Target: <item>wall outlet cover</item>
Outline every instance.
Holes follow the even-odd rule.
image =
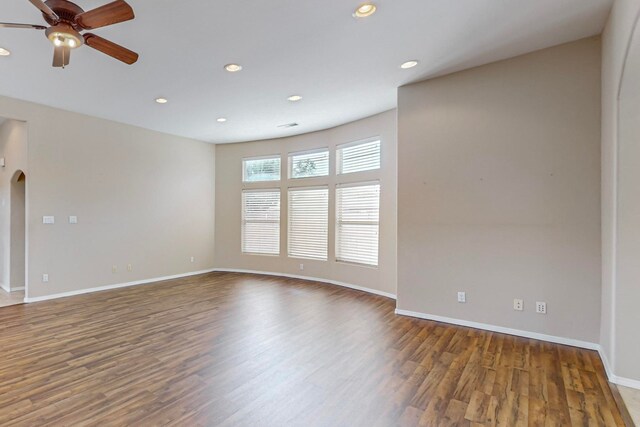
[[[522,299],[514,299],[513,304],[513,309],[517,311],[523,311],[524,309],[524,303]]]
[[[458,292],[457,297],[459,303],[465,303],[466,301],[466,292]]]

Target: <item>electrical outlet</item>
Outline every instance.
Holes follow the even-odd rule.
[[[458,292],[457,297],[458,302],[461,303],[465,303],[466,301],[466,292]]]
[[[299,269],[300,271],[304,270],[304,264],[300,263],[302,264],[299,264]]]
[[[78,222],[78,217],[73,215],[71,216],[69,216],[69,224],[77,224]]]
[[[112,265],[112,273],[117,273],[117,265]]]
[[[128,264],[127,267],[127,271],[131,272],[132,270],[132,264]]]
[[[514,299],[513,304],[513,309],[517,311],[523,311],[524,309],[524,304],[522,299]]]
[[[191,256],[193,257],[190,257],[190,262],[193,263],[195,262],[195,257]]]
[[[536,302],[536,313],[543,314],[547,314],[547,311],[546,302]]]
[[[47,283],[45,282],[49,282],[49,275],[46,273],[45,272],[42,276],[42,282]]]

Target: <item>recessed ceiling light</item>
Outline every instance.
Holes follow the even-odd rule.
[[[226,118],[222,117],[221,117],[217,119],[217,122],[222,123],[226,122],[227,120]]]
[[[8,56],[12,53],[8,50],[0,47],[0,56]]]
[[[409,69],[414,67],[418,65],[419,62],[416,60],[412,60],[404,63],[399,66],[403,69]]]
[[[377,8],[373,3],[365,3],[363,4],[362,4],[354,11],[353,16],[357,18],[361,18],[368,17],[372,15],[376,12]]]
[[[228,64],[223,67],[229,72],[234,73],[242,70],[244,68],[240,65],[231,63],[233,64]]]
[[[292,102],[296,102],[302,100],[302,96],[298,95],[293,95],[289,97],[288,96],[288,100]]]
[[[156,98],[155,101],[156,103],[161,104],[165,104],[169,101],[165,98],[159,97],[161,98]]]

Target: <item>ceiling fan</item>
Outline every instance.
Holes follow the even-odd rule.
[[[127,64],[134,64],[138,59],[138,54],[117,44],[91,33],[80,34],[82,31],[95,29],[134,19],[135,16],[132,7],[123,0],[117,0],[92,10],[85,12],[81,7],[67,0],[28,0],[41,11],[45,20],[50,26],[8,23],[0,23],[0,28],[20,28],[44,30],[47,37],[54,45],[53,67],[64,67],[69,64],[71,49],[77,48],[84,44]]]

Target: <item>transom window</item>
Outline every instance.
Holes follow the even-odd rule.
[[[322,150],[317,150],[298,153],[293,153],[289,155],[289,177],[293,179],[302,178],[307,178],[324,176],[328,176],[329,172],[329,153],[328,149],[320,149]]]
[[[279,181],[281,178],[281,159],[279,155],[273,156],[249,159],[243,159],[243,182]]]
[[[337,174],[345,174],[380,169],[381,157],[381,141],[378,139],[361,142],[351,143],[338,146],[337,151]]]

